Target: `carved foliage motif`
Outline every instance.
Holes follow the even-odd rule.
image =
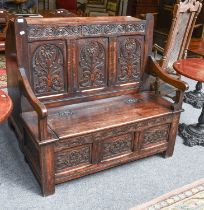
[[[59,153],[57,156],[56,164],[57,170],[62,170],[69,167],[72,167],[80,165],[84,163],[89,163],[90,161],[90,147],[88,146],[83,147],[74,149],[73,149],[69,151]]]
[[[60,48],[52,44],[45,44],[37,48],[34,54],[32,62],[33,74],[34,91],[36,94],[53,93],[60,92],[64,91],[64,78],[63,67],[64,63],[63,59],[63,55]]]
[[[118,81],[121,82],[127,82],[136,81],[140,78],[141,58],[141,47],[140,42],[133,38],[129,38],[127,39],[122,39],[119,43],[118,65]]]
[[[105,62],[106,58],[104,46],[100,43],[96,41],[92,41],[90,42],[89,42],[83,46],[82,47],[80,51],[79,66],[79,86],[82,88],[87,87],[100,86],[104,86],[105,82],[105,69],[106,67]]]
[[[162,140],[168,140],[169,130],[169,125],[163,125],[165,126],[161,126],[156,128],[152,128],[148,130],[143,131],[145,132],[144,135],[144,139],[143,143],[145,144],[149,144],[158,142]]]
[[[118,127],[104,131],[94,133],[77,137],[71,138],[57,142],[57,147],[59,150],[63,148],[67,148],[72,147],[79,145],[81,145],[87,143],[92,143],[95,141],[99,141],[103,139],[107,139],[115,136],[122,135],[123,135],[130,132],[135,132],[139,130],[144,127],[150,127],[159,125],[165,123],[170,123],[172,120],[172,116],[170,115],[166,116],[165,116],[152,119],[141,122],[131,124],[119,127]]]
[[[126,135],[115,137],[117,139],[114,141],[105,142],[103,145],[103,159],[106,159],[113,156],[119,155],[126,152],[131,152],[132,142],[132,138],[131,134],[126,134]]]
[[[99,24],[72,26],[70,26],[72,25],[55,27],[51,26],[45,27],[45,25],[41,26],[42,25],[30,25],[28,30],[29,32],[28,34],[29,40],[32,40],[55,37],[63,37],[68,36],[66,37],[74,36],[83,37],[92,35],[93,36],[101,36],[110,34],[113,35],[117,34],[118,35],[125,33],[127,33],[144,32],[145,30],[145,24],[143,23],[137,23],[133,24]]]

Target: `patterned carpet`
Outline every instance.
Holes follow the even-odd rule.
[[[164,195],[151,201],[134,208],[130,209],[131,210],[204,210],[204,179],[202,179],[190,184],[185,186],[174,191]]]
[[[5,55],[1,53],[0,54],[0,88],[5,88],[7,85],[7,81],[6,68],[5,59]]]

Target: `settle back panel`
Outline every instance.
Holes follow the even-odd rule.
[[[68,18],[61,22],[58,19],[48,23],[43,19],[17,19],[18,25],[23,47],[23,51],[17,46],[17,54],[22,53],[22,66],[27,66],[26,72],[35,95],[44,101],[49,104],[49,100],[52,95],[52,104],[54,99],[57,101],[63,100],[73,104],[73,99],[89,100],[88,96],[106,95],[104,97],[121,94],[125,91],[137,90],[140,85],[147,59],[144,58],[148,56],[148,50],[152,41],[147,39],[146,21],[137,19],[130,17],[118,17],[116,22],[115,17],[109,18],[107,23],[106,18],[101,19],[87,18],[86,22],[81,22],[81,18]],[[56,26],[58,21],[60,26]]]

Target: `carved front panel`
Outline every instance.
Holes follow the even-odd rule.
[[[85,146],[73,148],[69,150],[60,152],[57,154],[56,163],[56,170],[59,171],[68,168],[79,166],[90,163],[91,156],[91,152],[90,145],[87,145]]]
[[[78,41],[78,72],[78,82],[79,89],[83,89],[98,88],[106,86],[107,80],[106,72],[107,52],[107,39],[88,39],[86,40],[82,40]]]
[[[160,127],[160,124],[163,123],[170,123],[172,120],[172,115],[168,115],[168,116],[159,117],[144,121],[123,126],[118,127],[111,129],[106,130],[81,136],[71,138],[58,141],[57,140],[56,146],[56,150],[61,150],[64,148],[74,147],[80,145],[91,143],[95,142],[93,141],[98,141],[106,139],[114,139],[111,137],[115,137],[119,138],[121,136],[121,137],[128,133],[132,132],[136,132],[141,130],[141,129],[145,127],[148,128],[145,132],[149,130],[149,128],[149,127],[156,126]],[[116,136],[120,135],[119,137]]]
[[[141,72],[141,67],[142,63],[141,62],[143,49],[142,48],[142,40],[136,37],[130,37],[132,36],[128,37],[124,37],[118,38],[117,49],[118,49],[117,58],[117,82],[120,83],[137,82],[140,80]]]
[[[124,134],[126,135],[119,136],[112,138],[109,140],[104,142],[103,145],[103,160],[113,157],[121,155],[125,153],[130,153],[132,150],[132,134]]]
[[[170,126],[168,125],[161,125],[163,126],[154,127],[144,131],[144,135],[143,144],[145,145],[159,142],[160,141],[168,141],[169,131]]]
[[[64,62],[63,53],[61,49],[57,45],[53,44],[42,44],[36,48],[32,58],[32,70],[33,88],[36,95],[44,95],[60,93],[64,91],[65,90],[64,73]]]

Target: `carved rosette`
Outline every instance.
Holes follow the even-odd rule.
[[[104,86],[105,84],[105,72],[106,64],[105,66],[106,58],[105,49],[103,45],[100,43],[96,41],[92,41],[82,46],[82,47],[80,51],[79,66],[79,86],[80,88],[93,87],[97,87]]]
[[[83,146],[85,147],[77,148],[73,149],[69,151],[59,153],[57,156],[56,163],[56,169],[58,170],[62,170],[71,167],[78,166],[82,164],[89,163],[90,161],[90,147],[88,146]]]
[[[64,91],[65,87],[64,81],[64,77],[63,66],[64,66],[63,55],[60,48],[52,44],[46,44],[37,48],[35,52],[32,60],[33,78],[34,91],[37,95],[42,94],[48,94],[60,92]]]
[[[143,144],[150,144],[155,143],[161,141],[168,140],[169,130],[169,125],[162,125],[164,126],[154,127],[156,128],[151,128],[147,130],[144,131],[144,137]]]
[[[125,135],[124,135],[116,137],[115,138],[113,141],[108,141],[103,144],[103,159],[105,159],[116,156],[126,153],[128,153],[132,151],[132,136],[131,134],[127,134]]]
[[[141,47],[140,42],[133,38],[127,38],[126,40],[122,39],[119,43],[118,65],[118,77],[117,77],[119,82],[126,82],[137,81],[140,79],[141,59]]]

